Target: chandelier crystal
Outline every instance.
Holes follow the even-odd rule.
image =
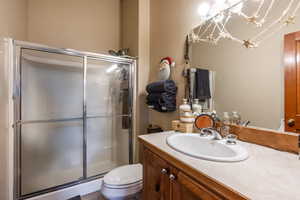
[[[267,39],[285,27],[295,23],[296,15],[300,8],[300,0],[216,0],[211,4],[205,2],[200,5],[198,11],[201,18],[201,23],[189,33],[189,42],[195,43],[200,42],[207,42],[213,44],[218,44],[219,41],[223,39],[228,39],[239,43],[247,48],[252,48],[257,47],[263,41]],[[229,22],[231,21],[233,17],[237,17],[242,18],[245,23],[252,28],[257,29],[257,33],[251,37],[247,38],[241,38],[230,31],[228,27]],[[273,10],[277,11],[280,9],[280,14],[276,16],[270,16]],[[248,6],[251,6],[251,11],[249,11]],[[280,4],[284,1],[284,6]],[[281,5],[280,8],[277,6]]]

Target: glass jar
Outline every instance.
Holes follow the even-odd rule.
[[[240,115],[237,111],[233,111],[232,114],[232,123],[238,125],[242,124],[241,123],[241,116]]]
[[[192,110],[195,116],[196,115],[200,115],[202,112],[202,107],[199,103],[199,99],[194,99],[193,102],[192,106]]]
[[[226,125],[230,124],[231,122],[231,118],[229,113],[228,112],[224,112],[223,115],[222,122]]]

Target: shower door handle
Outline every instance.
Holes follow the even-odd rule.
[[[13,89],[12,94],[12,99],[14,100],[18,97],[20,96],[20,87],[19,86],[15,86]]]

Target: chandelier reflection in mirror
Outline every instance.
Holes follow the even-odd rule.
[[[189,42],[195,43],[198,42],[206,42],[214,44],[218,44],[219,41],[223,39],[228,39],[239,43],[245,47],[248,48],[258,47],[259,44],[281,30],[282,28],[295,23],[296,15],[300,7],[300,0],[205,0],[199,7],[198,11],[201,17],[200,25],[193,29],[189,35]],[[257,30],[253,36],[248,38],[240,38],[229,30],[228,25],[234,17],[242,18],[241,22],[244,23]]]

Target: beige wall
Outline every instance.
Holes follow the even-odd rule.
[[[157,73],[159,68],[158,64],[161,58],[166,56],[170,56],[175,59],[176,63],[175,69],[173,73],[173,77],[179,88],[179,92],[177,98],[177,104],[180,104],[184,94],[184,80],[181,74],[184,67],[184,47],[185,37],[192,28],[199,22],[199,18],[197,14],[197,9],[200,2],[199,0],[163,0],[165,1],[157,0],[151,0],[151,31],[150,29],[151,37],[151,60],[150,81],[157,81]],[[165,129],[171,129],[171,119],[178,119],[178,112],[168,113],[161,113],[151,110],[149,115],[150,123],[161,125]]]
[[[137,125],[136,127],[138,135],[147,134],[147,128],[149,121],[149,116],[148,109],[145,103],[146,99],[146,95],[145,88],[149,81],[150,65],[150,2],[153,0],[139,0],[138,31],[139,32],[138,39],[138,71],[138,77],[137,84],[138,82],[137,95],[137,114],[136,121]],[[138,160],[139,152],[139,147],[136,150],[136,160]]]
[[[231,111],[235,110],[240,112],[243,118],[251,121],[251,125],[267,128],[278,129],[280,125],[280,119],[284,117],[283,98],[284,89],[283,78],[284,80],[283,69],[283,42],[284,34],[300,30],[299,16],[296,24],[282,30],[260,44],[259,48],[251,49],[245,49],[240,44],[229,41],[222,41],[216,46],[204,43],[193,45],[192,59],[195,66],[211,69],[217,72],[216,79],[216,92],[215,96],[216,108],[218,112]],[[232,23],[230,29],[235,35],[247,37],[252,29],[246,24],[238,23]],[[273,12],[272,15],[279,16],[282,10]]]
[[[138,25],[139,22],[138,17],[139,12],[138,8],[139,4],[139,0],[121,0],[121,47],[124,48],[129,48],[130,50],[130,56],[137,56],[138,54],[138,38],[139,34]]]
[[[20,40],[25,40],[27,37],[27,0],[0,0],[0,25],[1,23],[0,30],[0,37],[11,37]]]
[[[52,46],[77,49],[95,52],[106,53],[110,49],[119,49],[120,45],[120,0],[91,0],[87,1],[79,0],[28,0],[28,40],[34,42]]]
[[[0,114],[1,118],[0,123],[0,199],[5,200],[9,198],[8,195],[8,150],[7,113],[7,98],[6,100],[7,93],[6,89],[7,83],[7,76],[6,70],[4,66],[4,47],[3,41],[1,41],[0,48]],[[27,36],[27,28],[26,30],[27,22],[26,23],[27,15],[27,0],[0,0],[0,37],[11,37],[20,40],[25,40]]]

